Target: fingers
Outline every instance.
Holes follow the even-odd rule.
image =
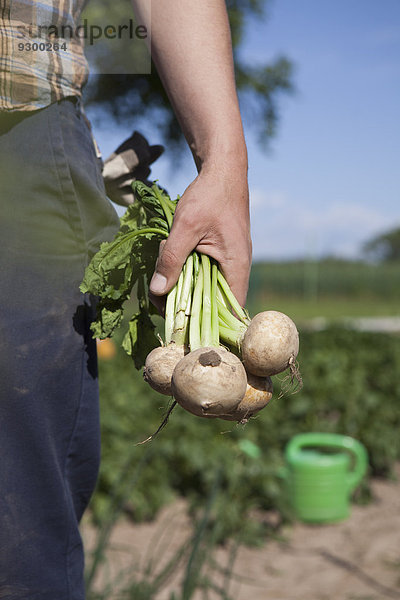
[[[241,250],[235,260],[220,260],[220,268],[231,290],[241,306],[244,307],[246,303],[246,299],[248,290],[251,261],[252,250],[250,236],[248,240],[241,245]]]
[[[154,273],[150,283],[150,292],[155,296],[161,296],[166,294],[174,286],[178,279],[186,258],[195,247],[198,240],[194,238],[193,230],[189,227],[183,227],[177,218],[172,227],[168,239],[161,243],[159,255]]]
[[[150,292],[153,296],[152,302],[161,313],[161,305],[155,298],[165,295],[174,286],[178,279],[185,261],[190,252],[195,249],[215,258],[219,263],[222,271],[231,289],[241,306],[245,306],[248,288],[251,259],[251,243],[250,234],[244,236],[239,234],[235,236],[234,251],[230,248],[228,255],[232,258],[226,258],[220,247],[204,238],[198,243],[198,233],[188,224],[183,225],[182,219],[176,219],[168,239],[160,243],[159,255],[150,285]]]
[[[224,221],[226,231],[225,238],[220,234],[216,240],[206,239],[202,239],[196,248],[197,251],[205,253],[214,258],[219,264],[221,270],[234,295],[242,307],[245,306],[248,289],[250,271],[252,259],[252,245],[250,231],[250,226],[247,227],[242,225],[244,219],[234,217],[233,220],[227,216]]]
[[[185,261],[192,250],[204,253],[218,261],[226,279],[239,303],[244,306],[246,301],[251,261],[251,244],[248,208],[248,195],[246,181],[242,182],[242,186],[235,185],[233,191],[225,186],[221,186],[219,180],[214,177],[200,174],[187,189],[180,200],[175,213],[172,227],[168,239],[161,244],[154,274],[150,283],[150,291],[156,298],[167,294],[177,282]],[[233,204],[224,199],[233,197],[234,192],[237,201]]]
[[[221,268],[224,276],[234,295],[238,301],[241,306],[245,307],[249,280],[249,270],[247,266],[240,267],[228,264],[224,268],[221,264]]]

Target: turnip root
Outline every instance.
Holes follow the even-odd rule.
[[[161,346],[154,349],[149,353],[146,359],[143,374],[145,381],[156,391],[162,394],[172,396],[171,383],[172,375],[176,365],[184,357],[185,351],[184,346],[172,342],[166,346]]]
[[[205,417],[217,417],[223,414],[228,414],[238,406],[246,393],[247,383],[246,372],[239,358],[232,353],[221,347],[201,347],[191,352],[179,361],[173,373],[171,386],[174,398],[183,408],[198,416]]]
[[[237,407],[233,411],[228,414],[218,416],[225,420],[236,421],[243,424],[247,422],[249,418],[265,407],[272,398],[273,390],[273,385],[270,377],[260,377],[247,373],[247,387],[245,395]]]
[[[295,324],[288,316],[280,312],[271,310],[259,313],[252,319],[241,341],[241,349],[243,361],[247,371],[258,376],[268,376],[280,373],[290,367],[294,368],[295,361],[299,348],[299,337]]]

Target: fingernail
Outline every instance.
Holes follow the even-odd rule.
[[[150,289],[152,293],[160,295],[164,293],[167,284],[167,280],[166,277],[156,272],[154,274],[150,283]]]

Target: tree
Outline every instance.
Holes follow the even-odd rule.
[[[236,79],[240,103],[244,120],[251,116],[249,125],[256,125],[260,142],[265,143],[275,132],[278,119],[277,99],[280,93],[292,91],[292,65],[286,57],[278,57],[272,63],[250,66],[240,58],[240,49],[243,42],[246,24],[250,17],[264,18],[268,0],[227,0],[227,5],[231,27],[234,52]],[[90,79],[86,92],[86,104],[107,109],[117,121],[127,120],[132,121],[133,117],[143,117],[150,120],[157,126],[164,141],[168,143],[170,150],[180,150],[183,146],[182,134],[174,115],[168,99],[156,71],[152,69],[152,75],[96,75]],[[100,10],[109,11],[110,3],[106,0],[97,0],[92,6],[96,5],[96,19]]]
[[[364,251],[366,255],[376,260],[383,261],[391,261],[400,260],[400,227],[399,227],[379,235],[367,242],[364,246]]]

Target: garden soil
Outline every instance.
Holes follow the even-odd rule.
[[[262,548],[239,547],[229,580],[220,575],[210,574],[218,585],[223,586],[229,599],[236,600],[373,600],[400,599],[400,463],[396,469],[396,481],[372,480],[373,500],[366,506],[352,506],[350,518],[337,524],[312,526],[300,523],[284,527],[279,534],[279,540],[267,540]],[[151,523],[134,524],[120,520],[113,532],[106,562],[102,568],[96,584],[99,590],[112,581],[109,599],[118,598],[117,592],[127,579],[143,577],[150,560],[154,561],[152,578],[191,535],[190,523],[182,500],[161,511],[157,519]],[[183,570],[178,568],[157,593],[148,597],[154,600],[170,600],[172,591],[176,591],[178,599]],[[214,557],[223,570],[230,562],[230,548],[219,548]],[[94,542],[94,532],[87,522],[82,527],[86,547],[89,554]],[[196,591],[193,600],[222,598],[215,591],[206,596]]]

